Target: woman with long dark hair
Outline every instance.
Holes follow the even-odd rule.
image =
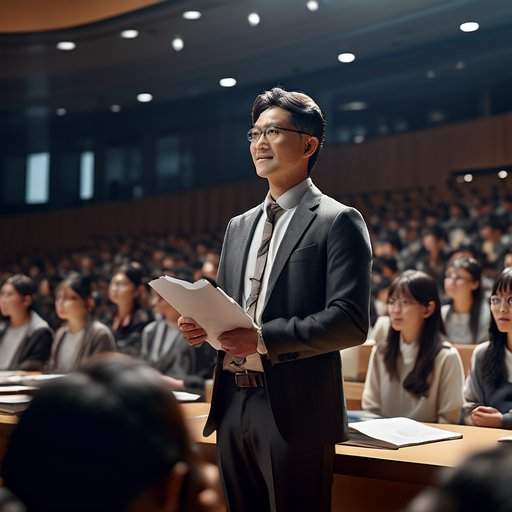
[[[110,330],[107,326],[92,318],[92,313],[94,306],[90,278],[77,273],[72,273],[58,286],[55,301],[55,307],[59,318],[65,321],[64,325],[57,331],[53,345],[48,370],[60,373],[67,373],[77,368],[81,363],[95,354],[102,352],[116,352],[115,340]]]
[[[0,320],[0,370],[41,370],[46,363],[50,354],[53,337],[53,333],[47,322],[40,317],[32,308],[34,295],[36,291],[36,285],[30,277],[19,273],[8,278],[0,289],[0,310],[5,320]]]
[[[117,347],[119,351],[132,356],[138,357],[141,351],[142,333],[144,327],[154,319],[148,311],[141,306],[140,299],[143,283],[143,271],[141,265],[136,261],[123,265],[115,271],[110,283],[108,292],[110,301],[115,305],[115,311],[105,323],[110,327],[115,338]]]
[[[481,281],[482,268],[478,261],[470,257],[459,257],[449,262],[445,273],[444,282],[445,291],[450,300],[450,304],[444,305],[441,310],[446,329],[448,339],[453,343],[468,344],[476,344],[487,340],[490,317],[489,308],[485,300],[485,295],[482,288]]]
[[[463,399],[462,391],[464,375],[462,363],[458,352],[444,339],[444,328],[440,310],[440,301],[436,282],[428,275],[421,271],[408,270],[403,273],[393,281],[389,291],[388,308],[390,323],[386,340],[382,343],[377,343],[372,352],[362,398],[362,408],[385,417],[403,416],[426,422],[455,423],[459,420]]]
[[[504,428],[512,428],[512,277],[512,268],[507,268],[498,277],[492,289],[490,300],[491,319],[489,333],[489,341],[478,345],[473,352],[471,370],[464,389],[465,402],[464,407],[464,423],[480,426]]]

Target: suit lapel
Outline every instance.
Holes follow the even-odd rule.
[[[306,191],[305,196],[300,203],[291,220],[284,237],[280,245],[270,273],[269,280],[263,310],[264,311],[278,278],[282,271],[292,252],[317,214],[313,211],[319,204],[322,194],[313,184],[310,189]]]
[[[232,269],[234,277],[234,291],[235,295],[233,298],[243,307],[242,303],[244,282],[245,269],[249,250],[258,221],[263,211],[261,207],[257,207],[246,217],[241,220],[240,228],[232,235],[235,236],[234,255],[234,264]]]

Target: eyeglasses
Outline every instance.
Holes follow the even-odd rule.
[[[250,143],[257,142],[263,134],[267,141],[271,142],[275,140],[279,135],[281,131],[293,132],[313,136],[307,132],[299,130],[287,128],[280,127],[271,125],[263,129],[252,127],[247,133],[247,138]]]
[[[495,295],[494,295],[489,298],[489,302],[492,308],[493,307],[499,307],[503,304],[507,305],[507,309],[512,307],[512,295],[507,297],[503,297]]]
[[[392,307],[396,305],[397,305],[401,308],[406,308],[415,305],[419,305],[419,303],[415,301],[405,298],[393,298],[393,297],[388,299],[387,304],[388,307]]]

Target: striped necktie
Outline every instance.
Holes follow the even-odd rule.
[[[246,301],[245,308],[251,319],[256,320],[256,310],[264,273],[266,266],[269,249],[274,227],[278,219],[286,211],[273,200],[267,205],[267,217],[265,221],[262,235],[262,239],[258,250],[254,273],[253,277],[250,277],[251,285],[250,293]],[[236,368],[242,368],[247,358],[233,358],[231,365]]]
[[[279,206],[273,199],[267,206],[267,219],[265,220],[261,242],[258,250],[254,274],[250,279],[251,283],[251,288],[249,296],[246,301],[245,307],[248,314],[255,320],[256,318],[256,309],[264,273],[266,266],[269,249],[274,227],[276,222],[285,210]]]

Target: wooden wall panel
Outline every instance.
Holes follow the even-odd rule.
[[[312,176],[315,182],[330,195],[341,196],[351,193],[376,192],[434,185],[441,189],[452,171],[457,170],[512,164],[512,113],[500,116],[444,126],[434,129],[369,140],[363,144],[350,146],[344,145],[326,147]],[[187,234],[217,231],[222,232],[229,218],[259,203],[264,196],[266,189],[265,180],[255,179],[250,181],[216,186],[209,189],[188,191],[136,201],[117,202],[46,213],[0,217],[0,245],[3,249],[0,260],[32,250],[75,248],[86,244],[98,237],[139,236],[149,233],[180,233]]]

